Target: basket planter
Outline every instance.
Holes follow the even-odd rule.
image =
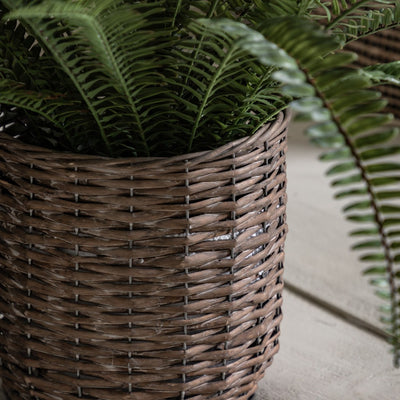
[[[168,158],[115,159],[59,153],[22,143],[2,133],[0,143],[1,198],[0,203],[0,351],[3,389],[10,400],[130,399],[135,400],[247,400],[255,393],[257,385],[278,349],[283,263],[284,254],[286,186],[285,164],[287,115],[281,114],[277,120],[250,137],[235,141],[216,150]]]

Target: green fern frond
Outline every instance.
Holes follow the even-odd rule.
[[[167,108],[170,102],[163,96],[164,91],[160,85],[156,91],[160,65],[156,55],[165,45],[161,39],[170,37],[161,28],[164,22],[163,9],[152,3],[150,7],[144,3],[124,4],[110,0],[94,1],[89,0],[77,2],[53,1],[43,1],[38,5],[13,10],[7,17],[25,21],[42,40],[68,76],[85,101],[89,110],[96,122],[104,142],[112,155],[113,140],[112,133],[118,125],[123,125],[127,131],[136,132],[132,145],[136,151],[145,155],[149,154],[144,125],[152,115],[156,115],[160,107]],[[155,105],[150,103],[150,98],[157,99]],[[154,92],[147,90],[151,86]],[[165,102],[159,101],[162,96]]]
[[[400,146],[391,146],[386,144],[398,131],[382,127],[393,117],[381,113],[386,103],[379,100],[379,93],[369,90],[374,83],[367,74],[355,70],[348,66],[348,62],[352,57],[334,52],[340,50],[340,43],[305,19],[288,17],[277,19],[262,30],[267,40],[264,45],[274,43],[297,62],[274,63],[282,69],[273,76],[284,84],[283,91],[296,98],[296,107],[311,117],[313,113],[319,116],[319,123],[308,130],[308,134],[313,142],[331,149],[320,158],[339,162],[328,172],[332,176],[339,176],[331,183],[341,188],[336,196],[340,198],[351,198],[356,196],[358,201],[346,207],[345,212],[348,219],[356,223],[366,224],[370,227],[360,233],[361,237],[372,232],[373,240],[359,244],[363,249],[372,248],[374,252],[365,254],[361,257],[362,261],[370,264],[378,261],[383,267],[376,280],[380,285],[376,292],[382,298],[386,299],[390,311],[389,318],[385,318],[389,333],[392,338],[396,366],[400,364],[400,280],[398,274],[398,265],[400,257],[394,249],[395,245],[389,230],[400,224],[400,220],[385,211],[391,211],[386,202],[390,199],[396,200],[400,194],[398,189],[399,177],[398,171],[383,168],[387,163],[387,157],[400,153]],[[255,51],[243,38],[246,34],[245,28],[230,21],[214,22],[214,28],[237,33],[238,43],[253,54],[262,54],[262,44]],[[381,168],[377,177],[371,168],[371,164]],[[368,203],[367,213],[363,212]],[[374,251],[379,243],[378,252]]]
[[[176,84],[179,95],[175,98],[179,108],[171,114],[184,113],[188,116],[187,124],[181,124],[181,132],[187,139],[187,151],[192,151],[194,147],[206,141],[203,137],[211,132],[218,136],[218,141],[227,142],[232,139],[232,126],[235,131],[234,135],[245,136],[254,132],[266,119],[271,118],[286,104],[274,94],[274,82],[271,78],[272,69],[261,66],[228,34],[221,31],[214,35],[200,19],[200,23],[192,23],[189,27],[192,37],[180,42],[172,53],[176,61],[176,76],[181,76],[184,81],[177,80],[169,82],[172,88]]]
[[[382,187],[399,187],[399,175],[389,172],[376,178],[368,169],[371,162],[378,163],[393,155],[400,154],[400,146],[386,145],[398,132],[394,129],[389,129],[382,127],[393,118],[381,113],[386,103],[369,95],[367,90],[376,84],[376,74],[371,70],[369,74],[353,70],[344,63],[342,68],[338,69],[337,62],[333,72],[330,64],[334,56],[312,61],[306,51],[302,53],[292,49],[290,45],[280,40],[277,30],[266,30],[267,37],[275,41],[293,56],[306,77],[306,81],[315,89],[315,96],[321,100],[324,107],[331,115],[325,114],[327,119],[307,131],[313,142],[332,149],[325,158],[341,160],[341,165],[345,162],[346,167],[341,170],[330,170],[330,174],[336,173],[340,176],[331,183],[335,186],[343,187],[337,196],[341,197],[357,195],[361,197],[362,204],[369,204],[368,213],[359,212],[354,213],[354,206],[345,208],[345,213],[350,221],[371,225],[377,231],[372,249],[379,242],[379,252],[363,255],[360,260],[367,263],[379,261],[385,266],[384,272],[378,276],[379,282],[385,282],[385,286],[378,289],[377,294],[386,298],[390,304],[390,317],[387,321],[389,334],[392,335],[396,366],[400,361],[400,339],[399,335],[400,319],[399,310],[400,292],[400,280],[396,277],[397,269],[396,254],[393,250],[392,241],[388,234],[388,227],[399,223],[399,219],[393,219],[381,211],[385,209]],[[311,37],[305,41],[313,40],[314,35],[309,28],[303,29],[309,32]],[[353,102],[349,104],[347,98],[351,94]],[[323,55],[323,47],[319,53]],[[363,249],[367,246],[363,241]]]
[[[370,66],[366,67],[360,71],[364,74],[377,86],[384,85],[400,85],[400,61],[395,61],[384,64],[377,64]]]
[[[4,79],[0,81],[0,103],[18,107],[40,115],[56,126],[55,127],[63,130],[66,135],[68,135],[68,121],[77,111],[77,102],[66,99],[66,96],[60,93],[56,94],[53,92],[48,93],[42,92],[35,92],[28,90],[22,85],[15,81],[10,81]]]
[[[324,2],[324,10],[328,21],[325,26],[327,30],[331,30],[340,37],[344,44],[378,32],[384,30],[399,26],[400,22],[400,2],[397,0],[340,0],[332,0],[334,1]]]

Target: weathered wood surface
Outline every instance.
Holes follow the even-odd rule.
[[[400,371],[392,367],[392,360],[386,342],[332,315],[288,291],[284,291],[284,316],[281,333],[280,350],[260,384],[256,400],[398,400],[400,396]]]
[[[290,130],[288,157],[288,217],[289,231],[286,248],[285,278],[286,282],[327,302],[380,328],[378,313],[378,301],[365,277],[361,276],[361,272],[364,267],[358,259],[358,254],[349,248],[354,241],[348,237],[348,233],[352,229],[360,227],[345,220],[341,209],[345,203],[333,199],[334,191],[329,185],[329,180],[324,174],[329,165],[318,160],[321,150],[310,145],[300,130],[304,125],[293,123]]]
[[[341,210],[343,204],[333,199],[334,191],[329,187],[328,180],[324,175],[327,166],[317,160],[320,150],[310,146],[300,132],[302,125],[293,123],[290,133],[288,157],[288,214],[289,234],[286,248],[285,279],[287,286],[311,297],[312,303],[286,290],[284,294],[284,319],[282,325],[281,349],[260,385],[257,400],[374,400],[378,399],[395,400],[400,399],[400,371],[393,368],[389,347],[385,341],[367,332],[365,328],[359,329],[349,322],[358,319],[380,329],[377,309],[379,303],[366,279],[361,276],[362,266],[356,254],[350,250],[351,241],[346,234],[355,226],[343,218]],[[315,306],[315,299],[322,304],[322,308]],[[331,314],[327,309],[336,311],[338,315]],[[337,316],[348,317],[348,321]]]

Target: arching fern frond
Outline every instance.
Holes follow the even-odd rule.
[[[400,220],[396,215],[399,209],[398,200],[400,196],[399,175],[398,169],[392,168],[393,163],[387,163],[387,157],[400,154],[400,146],[386,145],[387,141],[397,134],[397,130],[383,127],[393,117],[381,113],[386,103],[380,100],[380,93],[369,90],[375,84],[368,75],[355,70],[348,66],[354,58],[352,54],[335,52],[340,49],[340,44],[336,39],[315,26],[306,19],[286,17],[275,20],[261,29],[269,43],[274,43],[294,59],[295,63],[275,63],[282,69],[273,76],[284,84],[282,90],[296,99],[294,107],[304,114],[318,117],[319,123],[308,130],[308,134],[313,141],[329,149],[321,158],[338,163],[329,172],[330,176],[339,175],[332,183],[335,187],[343,188],[336,194],[340,198],[357,199],[344,209],[348,219],[354,222],[367,224],[368,228],[358,232],[360,236],[366,236],[356,247],[371,250],[362,256],[362,261],[369,264],[367,271],[376,274],[373,283],[378,285],[377,294],[387,301],[382,321],[387,325],[389,334],[392,339],[396,366],[400,364],[400,287],[398,243],[396,239]],[[236,36],[239,43],[254,55],[261,54],[263,45],[259,44],[256,50],[252,48],[252,42],[246,43],[246,28],[231,21],[225,20],[214,23],[214,29],[220,29]],[[267,62],[260,57],[260,61]]]
[[[357,201],[344,209],[348,219],[356,223],[368,224],[374,230],[373,243],[370,238],[357,246],[369,250],[361,257],[362,261],[369,264],[368,271],[378,262],[380,269],[371,283],[378,285],[376,293],[387,301],[388,314],[382,315],[382,320],[387,326],[392,339],[395,365],[400,366],[400,281],[398,271],[399,257],[395,248],[396,243],[391,236],[391,229],[400,224],[400,219],[393,217],[392,210],[385,202],[389,197],[398,203],[400,184],[400,176],[397,172],[389,171],[376,175],[368,168],[372,165],[384,165],[387,157],[400,154],[400,146],[385,144],[397,134],[396,130],[383,126],[392,119],[391,115],[381,114],[386,102],[380,100],[377,94],[368,89],[376,84],[372,71],[368,75],[348,67],[344,62],[342,68],[335,60],[338,56],[334,53],[322,58],[313,58],[311,53],[304,49],[302,53],[290,45],[290,40],[282,41],[278,33],[278,26],[265,31],[266,36],[278,44],[295,58],[305,77],[305,81],[315,89],[314,96],[320,100],[327,113],[322,113],[326,119],[307,131],[313,141],[332,150],[322,156],[322,159],[339,162],[334,169],[330,169],[330,175],[340,175],[332,182],[333,186],[342,188],[336,196],[343,198],[353,198],[356,193]],[[298,29],[308,33],[304,36],[304,42],[312,41],[315,50],[315,34],[307,27],[301,28],[302,22],[298,21],[282,22],[281,29],[288,28],[289,24],[297,24]],[[318,112],[321,106],[316,106],[313,112]],[[361,209],[368,204],[367,211]]]
[[[44,118],[48,119],[55,127],[63,130],[66,135],[68,135],[68,121],[77,111],[77,102],[72,101],[67,99],[65,95],[52,92],[35,92],[28,90],[22,85],[15,81],[10,81],[4,79],[0,81],[0,103],[18,107],[40,115]]]
[[[327,30],[331,30],[340,37],[344,44],[378,32],[384,30],[399,26],[400,22],[400,2],[396,0],[334,0],[332,1],[323,2],[323,8],[319,9],[325,11],[327,20],[324,25]]]
[[[283,108],[287,106],[287,102],[277,95],[275,82],[271,77],[273,69],[262,66],[229,35],[221,31],[215,34],[200,23],[193,23],[188,27],[191,35],[184,40],[180,41],[172,51],[176,64],[174,68],[174,80],[168,81],[171,88],[176,87],[176,101],[178,105],[177,109],[171,112],[172,118],[178,120],[180,116],[185,115],[186,121],[181,122],[175,140],[175,145],[181,142],[187,146],[185,150],[189,152],[202,147],[208,142],[207,147],[212,145],[210,138],[210,132],[215,138],[215,143],[222,143],[230,141],[234,137],[243,137],[251,134],[267,120],[272,118]]]
[[[148,5],[144,3],[122,4],[125,2],[111,0],[70,2],[52,1],[42,1],[39,5],[16,9],[9,14],[9,18],[19,19],[28,23],[36,35],[39,36],[73,83],[86,103],[89,110],[97,124],[101,136],[110,153],[113,154],[113,131],[119,126],[129,132],[134,132],[130,145],[140,154],[149,155],[145,131],[145,124],[151,125],[149,118],[155,117],[169,106],[169,100],[163,95],[165,91],[161,85],[157,85],[160,63],[156,55],[165,45],[163,39],[171,37],[161,28],[165,22],[164,10],[155,3]]]
[[[41,0],[37,5],[14,8],[7,17],[24,21],[45,45],[82,98],[94,122],[91,131],[98,130],[110,155],[119,155],[113,149],[127,148],[136,155],[164,155],[207,148],[250,134],[286,106],[288,102],[276,90],[276,82],[270,77],[273,69],[259,64],[228,35],[216,35],[194,22],[188,26],[184,24],[198,16],[209,17],[234,13],[238,8],[235,1],[198,1],[195,7],[187,7],[187,2],[165,0],[138,2],[102,0],[83,0],[72,2],[61,0]],[[26,3],[18,0],[17,5]],[[268,63],[273,65],[274,58]]]

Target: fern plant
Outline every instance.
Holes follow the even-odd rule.
[[[400,204],[400,164],[386,159],[400,153],[400,147],[389,143],[398,130],[386,125],[393,117],[384,113],[385,102],[373,87],[384,84],[400,84],[400,64],[395,63],[360,69],[352,68],[356,55],[342,50],[349,41],[400,25],[400,6],[398,1],[338,0],[195,0],[0,0],[0,101],[1,107],[0,126],[5,126],[7,132],[28,142],[70,151],[112,156],[167,156],[217,147],[234,139],[249,135],[289,106],[301,115],[317,121],[306,133],[312,141],[326,149],[321,159],[337,162],[328,172],[334,186],[340,188],[336,197],[350,199],[344,211],[348,219],[366,225],[351,234],[362,239],[353,248],[363,250],[362,260],[369,264],[366,270],[379,296],[385,300],[381,318],[387,326],[394,353],[395,366],[400,364]]]

